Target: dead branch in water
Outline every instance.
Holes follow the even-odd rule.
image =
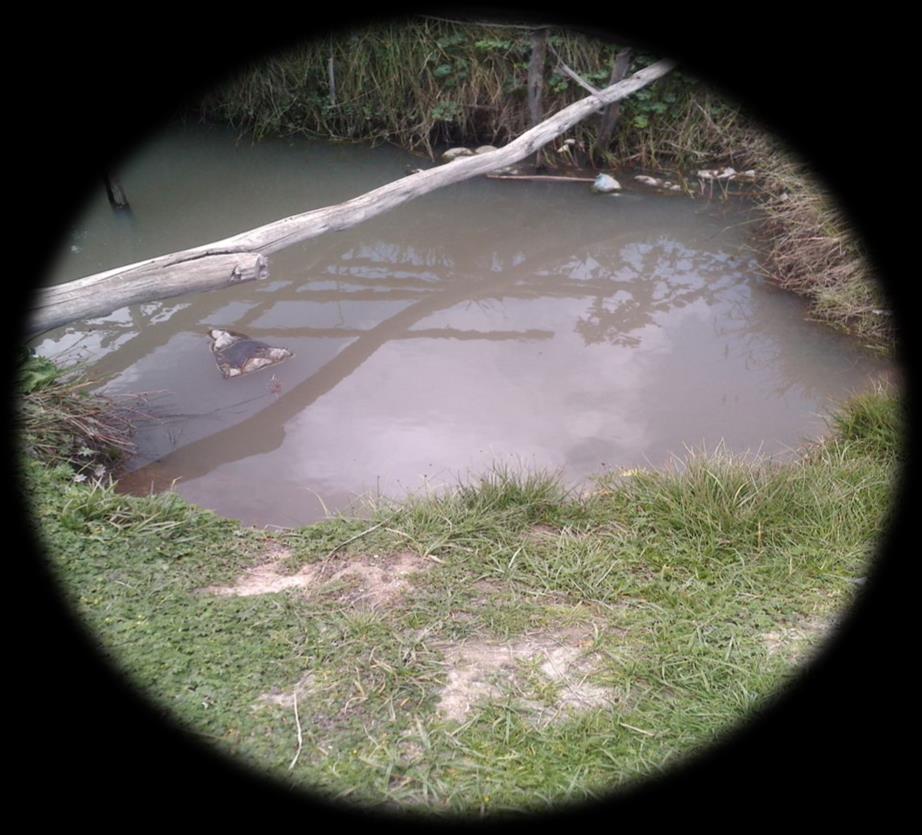
[[[328,232],[348,228],[431,191],[520,162],[601,108],[623,99],[668,73],[675,65],[663,59],[626,79],[572,104],[533,127],[502,148],[486,153],[457,159],[445,165],[413,174],[336,205],[317,209],[285,218],[222,240],[85,277],[74,281],[40,290],[26,332],[31,337],[76,320],[102,316],[126,305],[173,297],[187,293],[210,290],[268,277],[267,255]]]
[[[562,176],[563,175],[510,175],[488,174],[484,176],[488,179],[506,180],[543,181],[589,182],[594,182],[596,178],[590,177]]]

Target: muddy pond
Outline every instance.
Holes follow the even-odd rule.
[[[224,290],[120,309],[109,316],[51,331],[34,342],[39,353],[66,363],[81,361],[109,394],[150,393],[147,408],[155,417],[137,428],[138,453],[127,465],[119,489],[140,494],[171,488],[193,502],[251,525],[296,526],[337,512],[364,513],[363,500],[445,490],[497,467],[558,472],[565,484],[585,487],[592,475],[625,468],[662,466],[694,447],[781,456],[827,430],[826,418],[837,403],[888,372],[888,364],[828,328],[807,319],[804,302],[764,281],[751,247],[752,215],[744,204],[659,195],[637,186],[615,197],[591,193],[586,183],[505,181],[478,178],[427,195],[358,226],[271,255],[269,279]],[[119,172],[133,212],[115,215],[100,188],[74,223],[50,281],[59,282],[221,238],[299,212],[348,199],[399,177],[421,160],[396,149],[282,140],[238,141],[229,130],[196,125],[173,128],[137,152]],[[209,328],[230,329],[295,353],[280,366],[224,380],[210,349]]]

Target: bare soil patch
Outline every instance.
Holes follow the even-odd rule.
[[[312,692],[315,682],[313,673],[307,672],[290,691],[285,691],[273,690],[272,692],[261,695],[257,701],[261,704],[268,704],[293,709],[295,696],[301,701]]]
[[[832,632],[837,620],[831,617],[811,616],[799,619],[795,622],[782,625],[777,629],[763,634],[762,639],[769,655],[781,655],[791,663],[801,663],[817,650],[823,642]]]
[[[473,640],[441,647],[448,666],[447,682],[441,693],[438,710],[446,719],[461,722],[466,720],[478,704],[511,699],[539,724],[551,722],[573,710],[586,710],[622,702],[621,696],[616,690],[599,686],[588,680],[598,664],[589,649],[591,642],[586,632],[573,630],[568,632],[531,634],[506,642]]]
[[[430,566],[424,559],[410,552],[402,552],[391,555],[357,555],[333,558],[310,564],[293,573],[283,573],[282,567],[291,554],[284,549],[276,549],[269,560],[248,569],[233,585],[207,587],[203,592],[220,596],[249,596],[275,593],[294,588],[302,589],[309,595],[334,594],[341,604],[357,608],[375,609],[391,602],[409,587],[407,576]]]
[[[524,535],[525,541],[531,543],[540,543],[555,539],[562,534],[560,530],[545,524],[534,524]]]

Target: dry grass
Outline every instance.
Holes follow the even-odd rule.
[[[44,375],[35,385],[27,388],[18,401],[19,428],[24,447],[28,454],[50,465],[69,464],[75,468],[78,477],[90,468],[100,477],[118,461],[134,452],[133,427],[140,418],[148,416],[139,408],[139,397],[115,400],[92,391],[100,385],[98,381],[80,378],[78,370],[65,376],[56,370],[49,372],[47,361],[33,358],[22,369],[23,377],[39,379],[37,375]]]
[[[873,347],[882,348],[892,344],[894,336],[887,302],[858,239],[841,210],[800,160],[764,133],[748,130],[741,138],[741,145],[764,172],[758,201],[763,217],[759,230],[763,266],[770,279],[780,286],[810,298],[815,317],[851,332]]]

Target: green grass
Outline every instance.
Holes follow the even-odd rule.
[[[144,499],[121,495],[99,483],[75,483],[73,467],[27,456],[23,470],[38,530],[61,588],[118,669],[199,739],[292,786],[362,804],[445,814],[486,814],[553,806],[605,794],[661,772],[732,729],[788,681],[853,595],[855,581],[865,574],[887,518],[901,458],[902,410],[895,396],[879,390],[848,404],[834,420],[830,439],[805,451],[798,461],[776,466],[719,455],[692,457],[682,469],[605,477],[586,495],[567,494],[552,476],[499,470],[452,493],[383,508],[373,520],[335,519],[287,532],[247,529],[167,495]],[[279,571],[334,569],[373,558],[386,567],[410,551],[418,568],[400,594],[374,609],[362,605],[350,574],[325,585],[247,597],[219,596],[202,590],[232,584],[248,567],[283,556]],[[601,688],[610,701],[570,711],[560,701],[576,679],[554,680],[541,671],[542,653],[521,654],[507,667],[484,665],[483,674],[496,688],[459,719],[448,718],[439,705],[461,653],[492,647],[525,647],[530,642],[579,655],[579,686]]]

